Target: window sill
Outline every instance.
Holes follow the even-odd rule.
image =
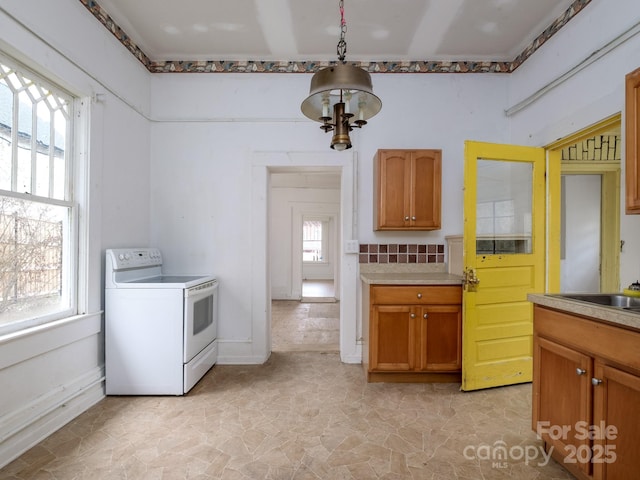
[[[101,332],[102,320],[102,310],[96,313],[76,315],[53,321],[0,336],[0,370],[55,349],[65,346]]]

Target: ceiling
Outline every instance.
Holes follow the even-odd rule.
[[[197,0],[165,1],[151,0],[79,0],[109,27],[114,22],[121,41],[148,63],[198,61],[328,62],[337,60],[336,47],[340,33],[340,13],[338,0],[237,0],[229,1]],[[555,32],[590,0],[344,0],[344,17],[346,24],[347,62],[405,62],[420,61],[512,62],[527,49],[534,48]]]

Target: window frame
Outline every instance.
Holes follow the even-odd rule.
[[[68,209],[67,220],[69,224],[63,235],[69,235],[65,240],[63,236],[62,263],[68,272],[62,279],[63,290],[68,297],[68,305],[58,310],[29,317],[0,325],[0,336],[22,331],[67,318],[86,313],[88,304],[87,271],[87,259],[80,256],[81,250],[86,257],[87,248],[81,248],[80,244],[87,246],[88,232],[88,219],[79,213],[83,205],[87,206],[88,192],[88,159],[90,98],[81,97],[60,86],[53,76],[38,72],[11,56],[7,52],[0,50],[0,62],[23,75],[49,92],[59,96],[68,102],[68,119],[65,135],[65,152],[64,199],[53,198],[54,193],[51,188],[53,172],[49,169],[49,197],[9,190],[0,189],[0,195],[45,205],[60,206]],[[11,186],[13,190],[17,185],[15,181],[17,161],[12,151],[11,160],[12,175]],[[15,111],[12,126],[12,149],[19,147],[13,145],[13,130],[19,127],[16,121]],[[32,170],[31,177],[36,176]]]
[[[302,222],[302,228],[303,236],[302,240],[303,258],[303,264],[310,265],[321,265],[329,263],[330,247],[330,239],[331,217],[322,215],[314,215],[310,216],[304,215]],[[321,222],[321,260],[314,261],[312,260],[304,260],[304,226],[305,222]]]

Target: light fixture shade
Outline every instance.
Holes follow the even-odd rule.
[[[323,117],[331,116],[334,104],[346,101],[342,94],[347,91],[351,92],[350,105],[347,105],[347,111],[353,113],[353,120],[361,120],[365,121],[374,116],[381,110],[382,102],[373,92],[371,77],[369,73],[361,68],[347,64],[340,63],[333,66],[327,67],[319,71],[312,77],[309,96],[302,102],[301,109],[305,116],[314,121],[323,122]]]

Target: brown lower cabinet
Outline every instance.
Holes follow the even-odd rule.
[[[552,456],[579,479],[607,479],[612,480],[637,479],[640,471],[640,332],[612,325],[593,319],[536,305],[534,317],[534,352],[532,428],[541,436],[547,450],[552,449]]]
[[[407,382],[460,382],[461,362],[461,286],[371,285],[363,295],[368,312],[363,312],[363,361],[368,381]]]

